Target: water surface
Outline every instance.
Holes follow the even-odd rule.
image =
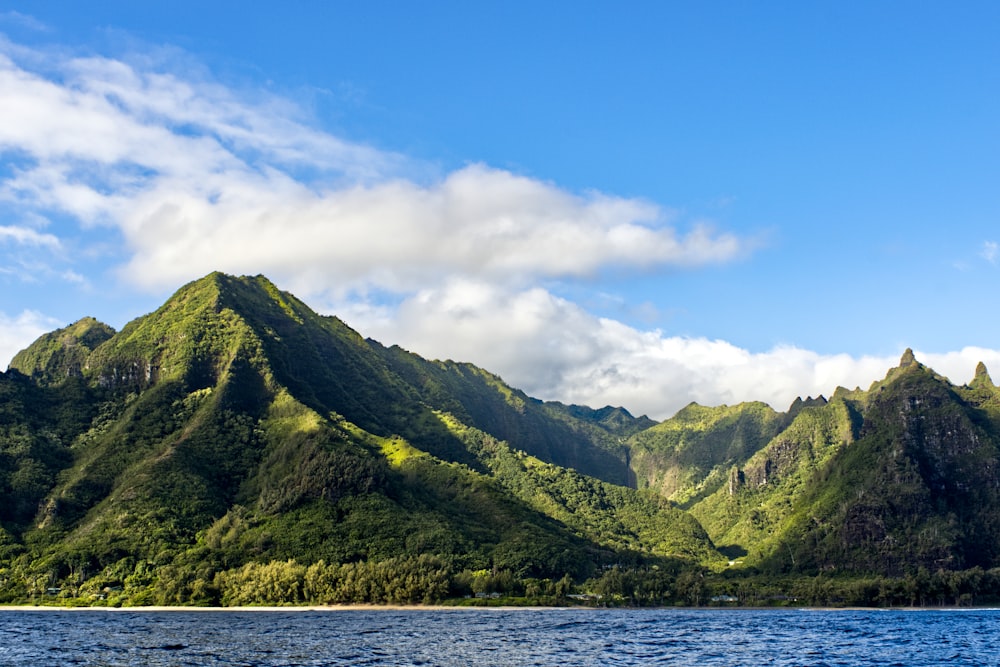
[[[998,664],[996,636],[1000,626],[1000,611],[994,610],[615,610],[552,609],[540,610],[412,610],[264,611],[136,611],[110,610],[20,611],[0,609],[0,665],[179,665],[240,666],[387,665],[401,666],[646,665],[897,665],[901,667]]]

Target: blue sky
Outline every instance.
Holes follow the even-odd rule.
[[[906,347],[957,383],[969,380],[977,360],[1000,367],[1000,309],[995,307],[1000,261],[1000,5],[993,3],[432,2],[104,3],[0,2],[0,367],[40,333],[90,314],[116,327],[158,306],[175,288],[212,270],[267,275],[324,313],[335,313],[364,334],[431,357],[471,360],[538,397],[598,405],[609,403],[663,418],[691,400],[711,405],[760,398],[783,410],[796,395],[830,394],[837,385],[864,386],[883,375]]]

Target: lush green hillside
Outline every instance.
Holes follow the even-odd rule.
[[[857,428],[857,415],[853,406],[839,397],[828,403],[816,404],[799,411],[790,424],[764,446],[744,461],[735,462],[727,471],[725,482],[716,486],[713,493],[694,505],[691,511],[715,538],[724,552],[735,558],[745,558],[746,562],[759,564],[765,556],[771,556],[786,540],[787,525],[797,508],[801,508],[804,496],[817,484],[823,483],[820,473],[825,471],[832,456],[854,441]]]
[[[336,318],[321,316],[265,279],[214,274],[183,287],[158,310],[116,331],[90,318],[44,336],[16,356],[0,385],[0,599],[109,604],[176,603],[432,602],[466,596],[519,595],[536,602],[563,602],[573,586],[603,603],[700,604],[714,596],[746,603],[891,604],[994,601],[1000,597],[1000,393],[981,364],[969,386],[956,386],[907,355],[868,391],[836,389],[832,398],[798,400],[783,414],[760,402],[710,408],[692,404],[661,424],[613,407],[598,409],[538,401],[469,363],[430,360],[364,338]]]
[[[597,480],[555,464],[564,462],[622,483],[627,478],[621,439],[648,423],[619,410],[598,411],[538,402],[505,385],[498,377],[464,364],[430,362],[363,338],[335,318],[323,317],[261,277],[239,279],[216,273],[179,290],[163,307],[115,332],[89,319],[44,337],[17,357],[1,379],[0,484],[8,500],[2,518],[2,594],[7,600],[45,597],[45,590],[59,588],[59,596],[91,600],[109,596],[116,602],[419,601],[488,590],[554,595],[612,563],[702,563],[720,558],[698,523],[658,497]],[[297,578],[311,567],[311,595]],[[273,577],[293,577],[275,589]]]
[[[822,492],[817,484],[803,503],[808,513],[800,510],[789,536],[792,543],[805,545],[798,556],[799,566],[828,570],[840,567],[871,571],[903,571],[918,568],[956,570],[995,566],[1000,555],[1000,454],[994,422],[996,414],[987,403],[976,405],[969,391],[955,387],[918,363],[904,363],[868,394],[859,438],[855,445],[842,450],[831,463]],[[779,559],[772,567],[784,565]]]
[[[57,384],[68,378],[81,377],[90,354],[98,346],[113,336],[114,329],[88,316],[65,328],[44,335],[29,348],[22,351],[15,356],[11,364],[11,368],[20,369],[41,384]]]
[[[1000,463],[997,392],[982,365],[970,387],[957,387],[914,360],[908,350],[900,365],[867,392],[839,390],[829,404],[802,409],[788,427],[744,463],[730,470],[729,483],[691,509],[724,551],[769,571],[838,572],[905,574],[920,570],[959,570],[996,567],[1000,553]]]
[[[581,406],[567,406],[557,403],[544,403],[508,386],[498,377],[472,365],[450,361],[427,361],[396,346],[388,349],[371,340],[372,349],[377,351],[396,374],[417,390],[422,402],[438,410],[448,412],[464,423],[475,425],[485,432],[541,459],[620,485],[628,485],[630,474],[623,438],[656,423],[644,417],[637,419],[621,408],[592,409]]]
[[[747,460],[782,429],[785,417],[763,403],[746,403],[735,406],[707,407],[692,403],[671,418],[634,435],[628,441],[632,469],[641,487],[650,488],[670,499],[690,505],[726,484],[730,468]]]

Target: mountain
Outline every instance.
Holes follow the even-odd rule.
[[[757,402],[711,408],[691,403],[671,418],[633,435],[627,442],[632,470],[643,486],[653,489],[668,498],[689,505],[724,484],[730,467],[747,459],[767,444],[785,425],[785,416],[763,403]]]
[[[761,402],[712,407],[690,404],[660,424],[612,406],[600,409],[536,400],[472,364],[432,360],[363,337],[337,318],[322,316],[263,277],[235,277],[216,273],[184,286],[157,310],[117,331],[89,317],[42,337],[15,357],[0,384],[0,601],[58,600],[94,604],[233,604],[363,602],[431,602],[469,596],[520,595],[536,603],[564,602],[574,584],[605,604],[699,604],[713,598],[751,604],[798,599],[817,604],[912,604],[1000,600],[1000,392],[981,363],[969,384],[957,386],[905,353],[897,366],[866,390],[838,388],[827,397],[798,399],[782,413]]]
[[[652,423],[615,408],[600,410],[537,401],[506,385],[499,377],[465,363],[433,362],[362,337],[336,318],[321,316],[261,276],[237,278],[217,273],[183,287],[159,309],[126,325],[119,333],[89,318],[47,335],[16,356],[0,380],[0,488],[8,501],[0,518],[0,565],[8,573],[0,593],[8,600],[33,598],[50,589],[74,598],[112,594],[119,602],[420,601],[486,588],[511,591],[533,580],[534,596],[556,593],[558,579],[584,579],[609,564],[693,564],[721,559],[697,521],[657,495],[629,488],[625,438]],[[277,588],[266,588],[277,577],[292,577]],[[313,584],[307,593],[304,581],[310,567]]]
[[[784,417],[771,415],[755,404],[731,408],[700,409],[700,424],[708,424],[701,441],[730,443],[732,449],[703,465],[684,468],[699,490],[686,505],[724,553],[770,572],[845,572],[902,575],[923,568],[930,571],[997,567],[1000,550],[1000,396],[982,363],[970,385],[956,386],[915,360],[909,349],[896,367],[867,391],[838,389],[831,400],[819,399],[797,402]],[[633,437],[641,445],[657,434],[662,449],[663,433],[678,433],[692,421],[686,410],[673,419]],[[747,412],[767,415],[742,434],[733,430]],[[764,446],[736,451],[740,442],[764,438]],[[721,449],[704,445],[699,452],[706,456]]]
[[[48,384],[56,384],[67,378],[82,377],[83,368],[91,352],[98,346],[113,336],[115,332],[112,328],[90,317],[86,317],[68,327],[43,335],[30,347],[17,354],[11,364],[11,368],[29,368],[35,380]]]

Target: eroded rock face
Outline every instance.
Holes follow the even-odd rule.
[[[774,444],[768,447],[768,456],[758,463],[747,467],[743,474],[747,487],[753,489],[760,488],[776,478],[782,476],[797,465],[798,453],[801,444],[791,439],[778,439]]]
[[[97,381],[100,386],[110,389],[127,388],[139,389],[151,385],[154,380],[154,367],[149,361],[141,359],[136,359],[129,361],[125,361],[105,367],[98,376]]]
[[[947,385],[926,370],[909,378],[901,378],[890,391],[879,396],[866,419],[864,434],[873,437],[888,437],[892,442],[892,456],[906,456],[915,463],[927,488],[949,505],[961,504],[963,497],[977,489],[997,489],[996,461],[997,445],[988,441],[982,426],[976,423],[977,410],[962,403]],[[977,375],[981,380],[985,370],[984,365]]]

